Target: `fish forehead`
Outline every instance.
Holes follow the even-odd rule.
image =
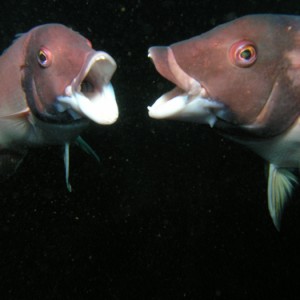
[[[48,79],[52,78],[52,85],[58,84],[62,86],[61,89],[73,79],[78,73],[86,62],[88,55],[95,51],[87,39],[78,33],[67,27],[61,24],[48,24],[44,25],[38,26],[28,32],[28,41],[26,45],[26,58],[27,64],[32,70],[32,75],[41,80],[45,77]],[[48,68],[41,68],[37,63],[37,56],[39,51],[45,49],[50,50],[52,63]],[[49,81],[45,82],[49,85]],[[61,80],[65,81],[64,84]],[[59,77],[60,79],[56,78],[54,77]]]
[[[265,59],[274,55],[279,56],[285,50],[290,49],[299,44],[299,36],[298,31],[300,27],[300,17],[296,16],[280,15],[249,15],[218,26],[206,32],[194,37],[175,43],[170,46],[174,53],[177,63],[184,69],[197,65],[197,61],[206,60],[211,56],[211,62],[214,62],[214,56],[219,52],[224,55],[235,42],[243,39],[255,42],[259,52],[259,60],[263,55]],[[187,65],[187,61],[192,62]],[[215,61],[219,64],[223,62]],[[186,45],[190,45],[189,49]],[[199,56],[200,53],[204,55]]]
[[[87,39],[75,31],[61,24],[45,24],[47,25],[42,25],[35,28],[29,32],[30,38],[30,46],[34,49],[43,46],[49,48],[51,50],[69,51],[73,49],[73,51],[78,51],[78,49],[83,49],[88,52],[91,48],[89,44]]]
[[[65,87],[69,84],[82,68],[88,54],[89,53],[94,50],[88,45],[87,41],[83,36],[61,24],[46,24],[34,28],[30,31],[28,33],[27,43],[25,43],[26,74],[25,78],[30,77],[35,84],[38,93],[43,101],[47,102],[51,102],[59,95],[63,94]],[[46,48],[51,54],[51,65],[46,68],[41,68],[37,61],[38,53]],[[28,85],[30,81],[26,81]]]

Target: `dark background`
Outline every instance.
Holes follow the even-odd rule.
[[[32,149],[15,175],[0,186],[0,299],[250,299],[298,299],[300,267],[299,224],[300,211],[297,190],[284,216],[281,233],[275,230],[268,213],[266,189],[267,180],[265,164],[259,157],[241,147],[223,139],[207,127],[194,124],[149,119],[146,108],[160,95],[170,89],[171,85],[158,75],[147,56],[147,49],[153,45],[166,45],[204,32],[218,24],[249,13],[300,13],[300,4],[296,1],[265,0],[231,1],[196,0],[192,1],[98,1],[94,0],[78,1],[19,1],[11,0],[0,3],[0,49],[8,48],[16,33],[26,32],[36,25],[51,22],[60,22],[75,29],[92,41],[95,49],[108,51],[117,61],[118,69],[112,80],[120,109],[120,117],[116,124],[106,127],[93,125],[82,135],[102,158],[99,165],[90,157],[74,146],[71,150],[71,182],[74,190],[70,194],[65,187],[62,151],[58,146]]]

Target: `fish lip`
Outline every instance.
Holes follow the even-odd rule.
[[[155,101],[153,105],[148,107],[150,117],[158,119],[170,118],[171,119],[177,119],[202,123],[208,123],[212,128],[219,117],[225,115],[225,105],[211,98],[207,90],[204,85],[186,73],[178,64],[171,47],[151,47],[148,53],[148,57],[151,58],[158,72],[164,77],[176,85],[174,89],[164,94]]]
[[[196,94],[194,95],[188,93],[177,86],[175,88],[168,92],[164,94],[155,101],[153,105],[148,107],[148,112],[150,117],[156,119],[174,119],[186,121],[196,122],[204,124],[208,124],[213,127],[224,109],[224,105],[223,104],[201,96]]]
[[[116,63],[110,55],[102,51],[91,51],[87,56],[81,69],[77,75],[68,86],[66,86],[64,95],[57,96],[56,108],[61,112],[66,111],[75,119],[79,119],[85,117],[101,125],[108,125],[112,124],[117,120],[119,113],[113,88],[110,81],[116,69]]]
[[[99,64],[99,74],[103,85],[104,84],[108,84],[112,77],[117,67],[115,60],[107,53],[103,51],[93,51],[88,54],[84,64],[79,72],[70,85],[71,89],[66,90],[66,94],[68,97],[72,93],[80,91],[80,86],[91,71],[92,69],[96,67],[96,64]]]
[[[187,74],[178,64],[175,57],[174,53],[170,47],[151,47],[148,51],[148,56],[153,62],[157,70],[162,76],[166,78],[177,86],[190,94],[196,94],[200,92],[202,87],[200,83],[196,80]]]

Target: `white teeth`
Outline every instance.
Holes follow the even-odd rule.
[[[200,96],[204,98],[208,98],[206,97],[208,96],[206,90],[203,88],[201,88],[200,92]]]
[[[118,107],[116,102],[113,88],[111,84],[108,84],[102,87],[102,93],[98,93],[90,99],[80,92],[76,92],[69,95],[69,86],[67,87],[65,92],[67,96],[61,96],[57,97],[58,102],[67,109],[71,109],[77,113],[99,124],[103,125],[107,125],[112,124],[117,120],[118,116]]]
[[[70,85],[68,86],[67,86],[65,90],[65,94],[68,96],[71,96],[72,94],[72,86]]]

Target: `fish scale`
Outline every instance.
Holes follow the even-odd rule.
[[[266,160],[269,165],[268,194],[268,207],[275,227],[279,230],[284,209],[298,180],[294,173],[300,164],[300,89],[300,47],[299,43],[300,29],[300,17],[288,15],[259,14],[245,16],[219,26],[198,36],[167,46],[157,46],[149,48],[149,56],[152,60],[157,70],[161,75],[175,84],[176,88],[160,97],[152,106],[148,107],[150,117],[158,119],[170,119],[197,122],[201,124],[208,124],[224,136],[249,148]],[[178,101],[178,96],[183,99],[192,93],[195,97],[188,102]],[[193,86],[201,86],[198,96],[194,94]]]
[[[61,24],[45,24],[34,28],[28,32],[19,36],[0,58],[0,175],[6,178],[13,174],[17,169],[26,153],[28,148],[47,145],[61,145],[64,149],[64,157],[67,189],[71,192],[71,186],[69,182],[69,144],[74,142],[86,152],[98,160],[98,156],[80,136],[91,120],[100,125],[111,125],[118,119],[118,109],[113,88],[110,81],[116,69],[116,64],[113,58],[105,52],[94,50],[88,40],[80,34]]]

